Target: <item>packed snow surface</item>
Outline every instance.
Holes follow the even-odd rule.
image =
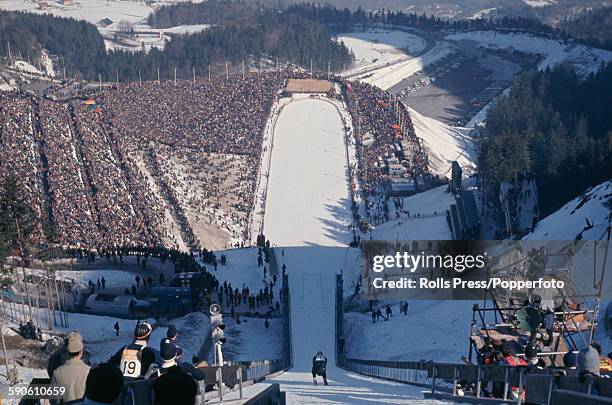
[[[353,78],[372,85],[379,87],[384,90],[389,89],[406,78],[422,70],[429,65],[434,63],[454,52],[452,45],[445,41],[440,41],[430,50],[418,57],[412,58],[387,65],[376,70],[355,76]]]
[[[344,43],[355,55],[355,65],[344,74],[354,74],[369,69],[380,67],[402,60],[408,59],[422,51],[426,45],[426,41],[422,38],[414,34],[402,31],[387,30],[381,29],[372,29],[359,32],[354,32],[341,34],[337,36],[337,41]]]
[[[356,313],[346,313],[344,319],[344,326],[346,337],[345,349],[348,357],[363,359],[392,360],[429,360],[438,362],[457,363],[461,362],[461,356],[467,355],[468,349],[467,338],[472,317],[472,302],[456,301],[410,301],[407,316],[401,315],[397,305],[392,305],[393,315],[389,320],[373,323],[370,314]],[[419,315],[423,313],[427,313],[427,318]],[[388,344],[379,344],[384,341]]]
[[[579,237],[586,240],[592,240],[601,239],[610,223],[611,217],[611,209],[608,205],[612,196],[612,179],[591,188],[550,215],[539,222],[534,231],[526,235],[523,239],[530,240],[573,240]]]
[[[264,220],[264,235],[276,245],[289,246],[317,245],[336,246],[346,245],[352,236],[346,231],[350,221],[350,201],[348,197],[348,183],[346,175],[346,162],[344,140],[344,131],[341,117],[333,104],[322,100],[309,98],[293,102],[285,106],[276,123],[266,203],[266,214]]]
[[[445,177],[450,178],[452,161],[456,160],[467,175],[476,168],[477,153],[473,139],[469,136],[470,128],[453,127],[431,118],[422,115],[413,109],[407,106],[411,118],[415,129],[416,135],[424,140],[424,145],[428,150],[429,162],[429,166],[433,173]]]
[[[446,211],[450,209],[450,205],[455,203],[455,199],[452,193],[448,192],[448,187],[443,185],[403,199],[403,208],[409,212],[409,216],[391,220],[375,227],[372,232],[373,239],[378,240],[445,240],[452,239],[452,237],[446,217]]]

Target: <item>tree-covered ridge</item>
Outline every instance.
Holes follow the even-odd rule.
[[[137,80],[139,68],[144,79],[156,79],[158,66],[163,77],[171,77],[176,67],[179,77],[191,77],[193,67],[200,75],[207,71],[208,66],[228,61],[235,65],[251,58],[267,57],[273,60],[277,58],[282,62],[289,62],[309,68],[312,60],[314,70],[327,70],[328,65],[333,72],[347,67],[353,61],[353,56],[345,45],[332,40],[327,29],[318,23],[298,15],[290,14],[280,14],[271,9],[265,9],[257,15],[257,22],[253,24],[233,24],[215,26],[205,31],[192,35],[175,37],[167,43],[163,51],[153,49],[147,54],[127,52],[114,52],[110,54],[110,66],[116,66],[126,80]],[[112,68],[109,73],[113,78],[115,73]]]
[[[569,36],[579,39],[583,42],[593,46],[608,49],[612,49],[612,6],[599,9],[593,10],[575,19],[569,19],[560,24],[559,28]]]
[[[235,64],[254,58],[266,57],[309,67],[312,60],[314,70],[327,70],[328,66],[333,70],[342,69],[351,63],[352,55],[345,46],[332,40],[326,28],[319,23],[296,14],[283,14],[266,7],[250,14],[243,11],[244,19],[240,18],[192,35],[173,36],[163,50],[154,49],[148,53],[125,51],[106,52],[103,39],[94,25],[78,20],[29,13],[0,11],[0,56],[8,55],[9,42],[13,54],[26,59],[37,56],[42,48],[59,57],[60,67],[65,67],[68,75],[94,80],[100,75],[103,81],[113,81],[118,75],[121,81],[146,80],[157,79],[158,68],[161,77],[166,79],[174,76],[175,68],[179,78],[191,77],[194,68],[200,76],[208,73],[208,65],[223,65],[226,61]],[[227,2],[229,6],[240,5],[240,2]]]
[[[63,18],[50,15],[42,15],[24,12],[6,11],[0,11],[0,56],[8,56],[9,44],[13,56],[19,56],[25,60],[38,56],[41,49],[45,49],[50,53],[58,56],[60,65],[65,66],[72,71],[79,71],[83,72],[96,71],[96,64],[105,62],[106,54],[104,40],[95,26],[89,23],[70,18]]]
[[[540,211],[545,215],[555,210],[587,188],[612,178],[612,65],[608,65],[582,82],[570,68],[562,67],[546,71],[521,74],[513,83],[510,94],[496,102],[489,111],[480,150],[479,165],[483,181],[489,186],[489,190],[495,190],[500,181],[511,179],[519,173],[534,172],[540,190]]]

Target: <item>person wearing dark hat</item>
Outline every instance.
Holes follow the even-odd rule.
[[[538,369],[542,369],[546,368],[546,364],[543,359],[538,357],[538,351],[539,351],[537,346],[532,344],[528,344],[525,348],[525,357],[527,364],[529,370]]]
[[[160,352],[163,362],[161,366],[159,374],[153,384],[153,389],[156,405],[194,405],[198,389],[196,383],[190,375],[181,370],[176,361],[177,349],[173,344],[167,344]]]
[[[572,370],[575,370],[577,367],[577,357],[576,353],[572,351],[568,351],[563,357],[563,362],[564,368]]]
[[[160,358],[161,362],[153,364],[150,368],[148,374],[147,372],[146,378],[158,378],[171,368],[177,366],[176,360],[178,351],[176,346],[171,342],[167,342],[164,340],[160,346]]]
[[[89,366],[83,362],[82,357],[84,346],[81,336],[72,335],[68,337],[66,348],[70,357],[64,364],[55,370],[51,379],[51,385],[55,385],[65,387],[65,391],[61,398],[62,403],[79,400],[83,398],[85,391],[85,387],[86,379],[90,370]]]
[[[178,336],[178,331],[175,325],[170,325],[167,330],[167,338],[173,341],[176,341]]]
[[[82,405],[89,405],[112,404],[120,397],[124,386],[124,381],[123,376],[117,367],[108,363],[104,363],[90,370],[86,380],[85,395]]]
[[[147,322],[142,322],[138,321],[134,333],[135,341],[131,344],[123,347],[110,358],[109,363],[119,367],[124,377],[128,380],[141,379],[146,375],[149,368],[155,361],[156,357],[156,353],[152,348],[148,347],[148,341],[153,327]]]
[[[52,354],[49,359],[47,367],[47,372],[50,378],[52,377],[55,370],[64,364],[70,357],[66,347],[70,338],[73,337],[77,338],[83,341],[81,334],[76,330],[72,330],[74,331],[69,332],[64,340],[63,345]],[[85,364],[90,365],[89,356],[88,352],[84,349],[81,359]]]

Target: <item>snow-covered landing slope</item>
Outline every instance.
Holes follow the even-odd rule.
[[[557,211],[540,221],[533,232],[526,235],[523,239],[528,240],[572,240],[576,238],[591,240],[601,238],[610,222],[611,209],[605,205],[612,197],[612,179],[592,188],[568,203]]]
[[[470,174],[476,166],[477,154],[473,139],[469,135],[471,130],[467,128],[449,126],[437,120],[422,115],[413,109],[407,106],[411,118],[415,129],[416,135],[424,140],[424,144],[428,150],[430,168],[433,173],[450,179],[451,162],[456,159],[466,174]]]
[[[578,73],[585,75],[596,71],[602,64],[612,61],[612,52],[577,44],[568,44],[560,40],[536,36],[525,33],[502,33],[494,31],[472,31],[468,32],[458,32],[448,35],[446,39],[455,41],[464,40],[474,41],[485,48],[498,49],[512,49],[522,52],[542,55],[544,58],[537,67],[542,70],[560,63],[570,63]]]
[[[344,142],[344,131],[341,117],[333,104],[322,100],[308,98],[292,102],[286,106],[279,116],[275,129],[264,220],[264,233],[271,242],[280,246],[300,246],[309,245],[346,246],[352,237],[348,234],[348,226],[351,222],[346,171],[346,156]]]

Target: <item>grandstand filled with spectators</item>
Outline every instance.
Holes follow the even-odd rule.
[[[12,172],[25,193],[36,217],[38,240],[56,241],[64,245],[97,246],[164,246],[185,250],[203,247],[216,249],[248,243],[250,215],[254,207],[256,182],[263,148],[263,133],[273,105],[289,77],[306,77],[304,73],[284,71],[232,77],[228,80],[127,83],[119,83],[65,102],[57,102],[18,93],[3,93],[0,97],[0,136],[3,146],[0,152],[0,179]],[[359,149],[359,177],[366,190],[374,190],[390,178],[388,170],[380,165],[380,158],[392,157],[396,151],[410,144],[410,151],[404,151],[407,176],[427,174],[427,156],[414,132],[409,116],[381,90],[365,84],[344,83],[343,88],[348,88],[348,106],[361,128],[358,134],[373,134],[373,145]]]

